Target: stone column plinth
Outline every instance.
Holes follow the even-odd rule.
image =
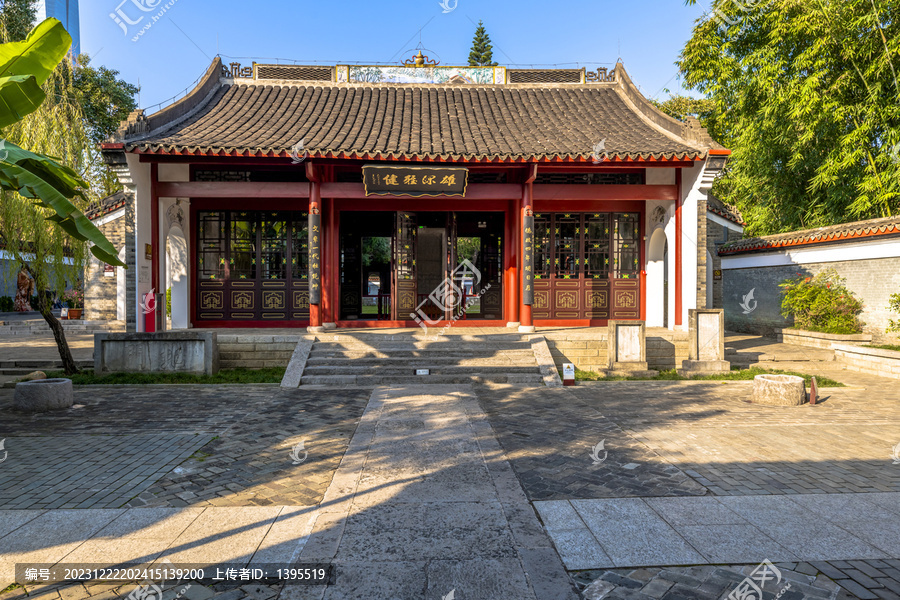
[[[609,331],[608,346],[608,377],[652,377],[658,375],[658,371],[649,370],[646,358],[646,327],[644,321],[610,320],[608,324]]]
[[[730,372],[731,368],[730,362],[724,360],[725,353],[724,342],[724,309],[690,309],[689,314],[689,359],[682,361],[682,368],[678,369],[678,373],[683,376],[713,375]]]

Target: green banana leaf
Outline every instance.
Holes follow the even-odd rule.
[[[24,41],[0,44],[0,128],[11,125],[32,112],[44,101],[45,93],[40,89],[69,50],[72,41],[70,36],[58,19],[47,19],[35,27]]]
[[[80,188],[86,188],[87,184],[70,168],[56,163],[49,157],[27,151],[6,141],[3,149],[8,153],[5,160],[0,160],[0,188],[17,192],[26,198],[33,199],[41,206],[52,209],[56,214],[48,218],[77,240],[91,242],[91,253],[105,263],[118,266],[127,266],[118,258],[116,249],[95,225],[68,200],[77,196],[85,198]]]
[[[57,66],[66,55],[72,43],[72,39],[59,20],[51,18],[45,20],[36,26],[23,41],[0,44],[0,77],[5,77],[17,75],[33,75],[37,81],[38,85],[43,85]]]
[[[26,75],[16,75],[8,77],[0,77],[0,129],[13,124],[36,110],[45,99],[45,94],[34,76]]]

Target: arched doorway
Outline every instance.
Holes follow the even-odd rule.
[[[666,327],[666,265],[667,241],[665,233],[662,227],[658,227],[654,231],[650,239],[648,254],[647,269],[647,327]]]
[[[166,242],[167,289],[171,289],[171,328],[176,329],[187,329],[189,325],[188,288],[188,277],[187,268],[188,260],[187,243],[182,229],[174,224],[169,231]]]

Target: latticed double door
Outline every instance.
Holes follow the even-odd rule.
[[[535,319],[637,319],[640,315],[641,230],[639,213],[535,213],[535,291],[533,314]]]
[[[197,262],[196,319],[200,322],[224,320],[249,321],[284,321],[309,320],[308,250],[308,213],[296,211],[197,211]]]

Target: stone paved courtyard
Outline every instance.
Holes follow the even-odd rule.
[[[821,404],[790,409],[762,407],[745,403],[748,382],[606,382],[561,389],[493,385],[470,388],[524,495],[533,504],[547,502],[698,501],[804,495],[810,499],[879,498],[889,512],[900,488],[900,465],[892,464],[891,451],[900,441],[900,412],[893,382],[829,370],[827,375],[847,381],[849,387],[823,390]],[[58,510],[40,511],[74,502],[87,521],[112,508],[137,511],[269,510],[260,539],[277,533],[277,545],[293,539],[303,543],[310,510],[321,506],[374,393],[372,389],[303,388],[285,391],[275,386],[95,386],[76,389],[77,408],[51,415],[26,416],[11,410],[12,390],[0,390],[0,435],[9,458],[0,465],[0,555],[27,526],[12,508],[25,509],[37,525]],[[753,565],[760,548],[748,548],[747,560],[708,566],[569,567],[572,580],[579,590],[605,590],[605,598],[723,598]],[[798,583],[780,598],[900,598],[900,567],[895,549],[886,556],[826,556],[776,564]],[[259,584],[196,586],[184,598],[294,598],[308,590]],[[29,588],[30,598],[124,598],[136,584],[122,586],[103,584]],[[211,535],[227,523],[240,524],[241,512],[198,520],[193,529]],[[73,536],[69,552],[96,553],[102,547]],[[304,510],[303,524],[277,527],[281,515],[299,514]],[[302,441],[308,458],[296,466],[290,452]],[[113,487],[108,481],[126,472],[133,488]],[[391,480],[394,467],[388,461],[375,472]],[[1,599],[25,597],[21,587],[0,594]],[[899,519],[884,524],[882,535],[892,536]],[[435,588],[419,597],[440,598],[449,591]],[[825,505],[807,510],[834,511]],[[72,467],[91,462],[93,469]]]

